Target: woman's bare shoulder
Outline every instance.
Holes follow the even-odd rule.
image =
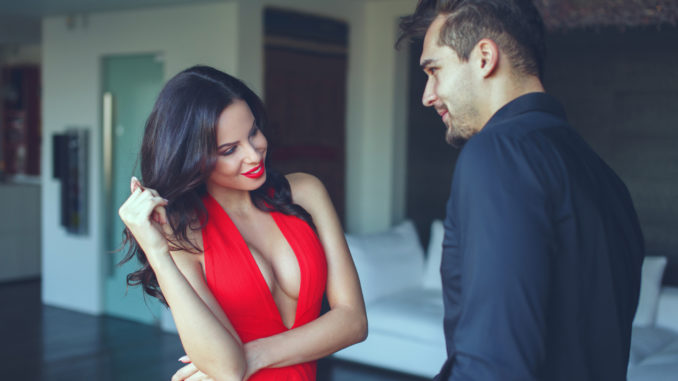
[[[329,201],[329,197],[322,181],[315,176],[307,173],[297,172],[286,175],[286,177],[290,185],[293,202],[305,208],[309,213],[313,214],[313,210],[320,208],[324,208]]]

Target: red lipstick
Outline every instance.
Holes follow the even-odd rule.
[[[257,165],[257,166],[250,170],[244,173],[241,174],[244,176],[254,179],[261,177],[265,172],[265,168],[263,160]]]

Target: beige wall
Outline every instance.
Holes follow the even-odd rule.
[[[374,0],[324,1],[302,0],[249,0],[241,2],[239,18],[240,41],[238,75],[260,94],[263,88],[263,28],[262,9],[267,6],[281,7],[341,19],[349,24],[349,53],[347,93],[346,201],[347,211],[346,231],[356,233],[374,232],[385,229],[404,217],[404,142],[406,98],[406,81],[402,71],[406,65],[406,55],[393,49],[398,17],[412,11],[416,3],[411,0]]]
[[[399,17],[412,11],[414,1],[374,1],[366,4],[362,29],[355,39],[360,39],[361,49],[360,60],[356,63],[355,70],[360,72],[358,80],[359,104],[353,104],[356,111],[351,120],[355,123],[353,130],[349,130],[349,168],[350,180],[347,204],[354,213],[349,216],[348,230],[362,233],[383,230],[404,216],[404,200],[402,196],[405,172],[402,164],[406,155],[404,143],[406,98],[402,95],[406,90],[406,80],[399,69],[406,65],[406,56],[393,48],[397,29],[397,21]]]

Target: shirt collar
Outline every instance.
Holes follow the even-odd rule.
[[[502,121],[527,112],[536,111],[544,112],[553,114],[559,118],[566,119],[565,111],[561,104],[552,96],[543,92],[533,92],[521,96],[511,101],[498,110],[489,120],[483,129],[502,122]]]

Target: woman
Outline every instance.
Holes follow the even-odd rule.
[[[192,363],[179,370],[173,379],[256,380],[315,380],[316,360],[364,339],[367,326],[364,304],[357,275],[338,219],[326,191],[320,181],[311,175],[299,173],[283,176],[269,168],[267,141],[262,131],[265,125],[262,101],[239,80],[210,67],[196,66],[180,73],[170,80],[161,92],[146,125],[141,152],[141,169],[144,185],[132,177],[130,196],[119,209],[131,247],[125,261],[136,255],[143,267],[128,276],[128,285],[141,284],[145,291],[170,307],[184,348]],[[322,295],[325,290],[331,310],[319,317]]]

